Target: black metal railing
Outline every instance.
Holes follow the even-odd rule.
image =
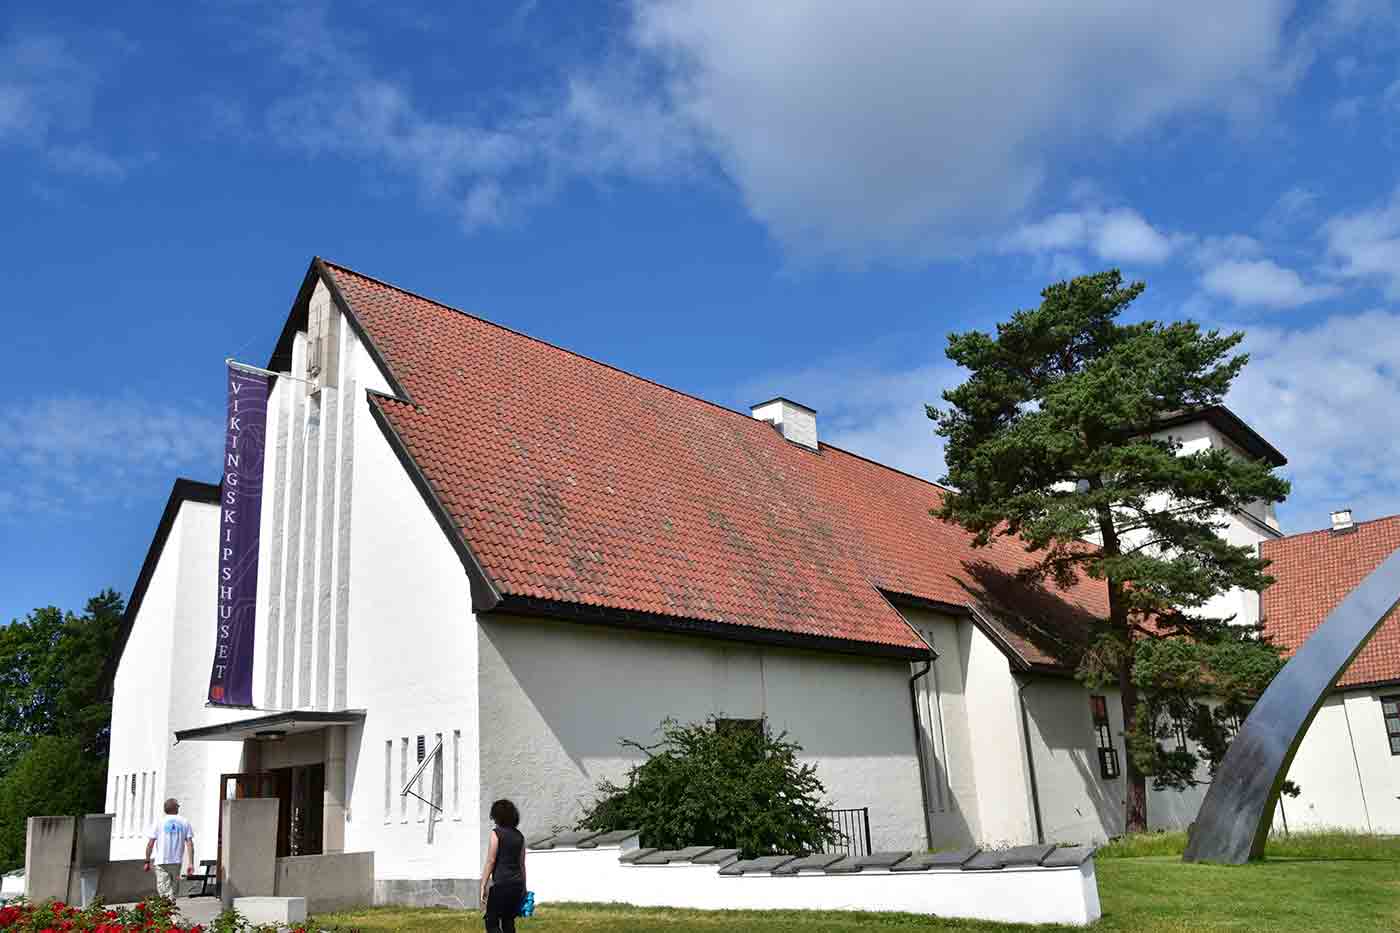
[[[835,833],[835,838],[829,841],[821,850],[827,854],[841,854],[854,857],[872,854],[869,814],[869,807],[849,809],[831,809],[827,811]]]

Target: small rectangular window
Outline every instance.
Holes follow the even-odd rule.
[[[1186,720],[1182,718],[1173,718],[1173,729],[1176,741],[1178,751],[1186,751],[1188,745]]]
[[[1383,716],[1391,753],[1400,757],[1400,695],[1381,697]]]
[[[715,729],[717,733],[742,730],[761,735],[763,724],[762,719],[715,718]]]
[[[1105,696],[1093,695],[1090,698],[1101,778],[1109,780],[1116,779],[1120,773],[1118,753],[1113,741]]]

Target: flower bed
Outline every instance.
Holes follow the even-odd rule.
[[[155,897],[129,907],[115,909],[96,904],[87,908],[78,908],[55,901],[34,905],[21,901],[0,907],[0,931],[7,933],[275,933],[275,926],[253,926],[232,910],[225,911],[209,927],[181,924],[174,902],[167,898]],[[304,928],[297,928],[291,933],[308,933]]]

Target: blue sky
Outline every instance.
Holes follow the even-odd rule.
[[[1400,22],[1395,4],[1350,0],[1299,6],[1280,0],[972,4],[905,0],[854,4],[652,1],[393,4],[193,2],[177,17],[136,4],[6,4],[0,16],[0,266],[5,345],[0,423],[0,620],[48,603],[76,607],[103,585],[130,590],[173,476],[217,477],[223,357],[265,361],[311,256],[318,254],[736,409],[779,392],[819,408],[823,438],[932,478],[943,468],[921,406],[958,378],[941,354],[948,331],[993,325],[1056,278],[1113,265],[1149,283],[1137,313],[1246,329],[1254,358],[1230,403],[1289,456],[1295,496],[1280,511],[1290,532],[1324,526],[1328,509],[1349,504],[1361,519],[1400,511]]]

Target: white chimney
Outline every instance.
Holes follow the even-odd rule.
[[[818,440],[815,410],[781,397],[752,406],[751,413],[755,419],[768,422],[776,426],[787,440],[813,450],[818,450]]]
[[[1351,509],[1343,509],[1331,512],[1331,527],[1333,532],[1343,532],[1348,531],[1354,528],[1354,523]]]

